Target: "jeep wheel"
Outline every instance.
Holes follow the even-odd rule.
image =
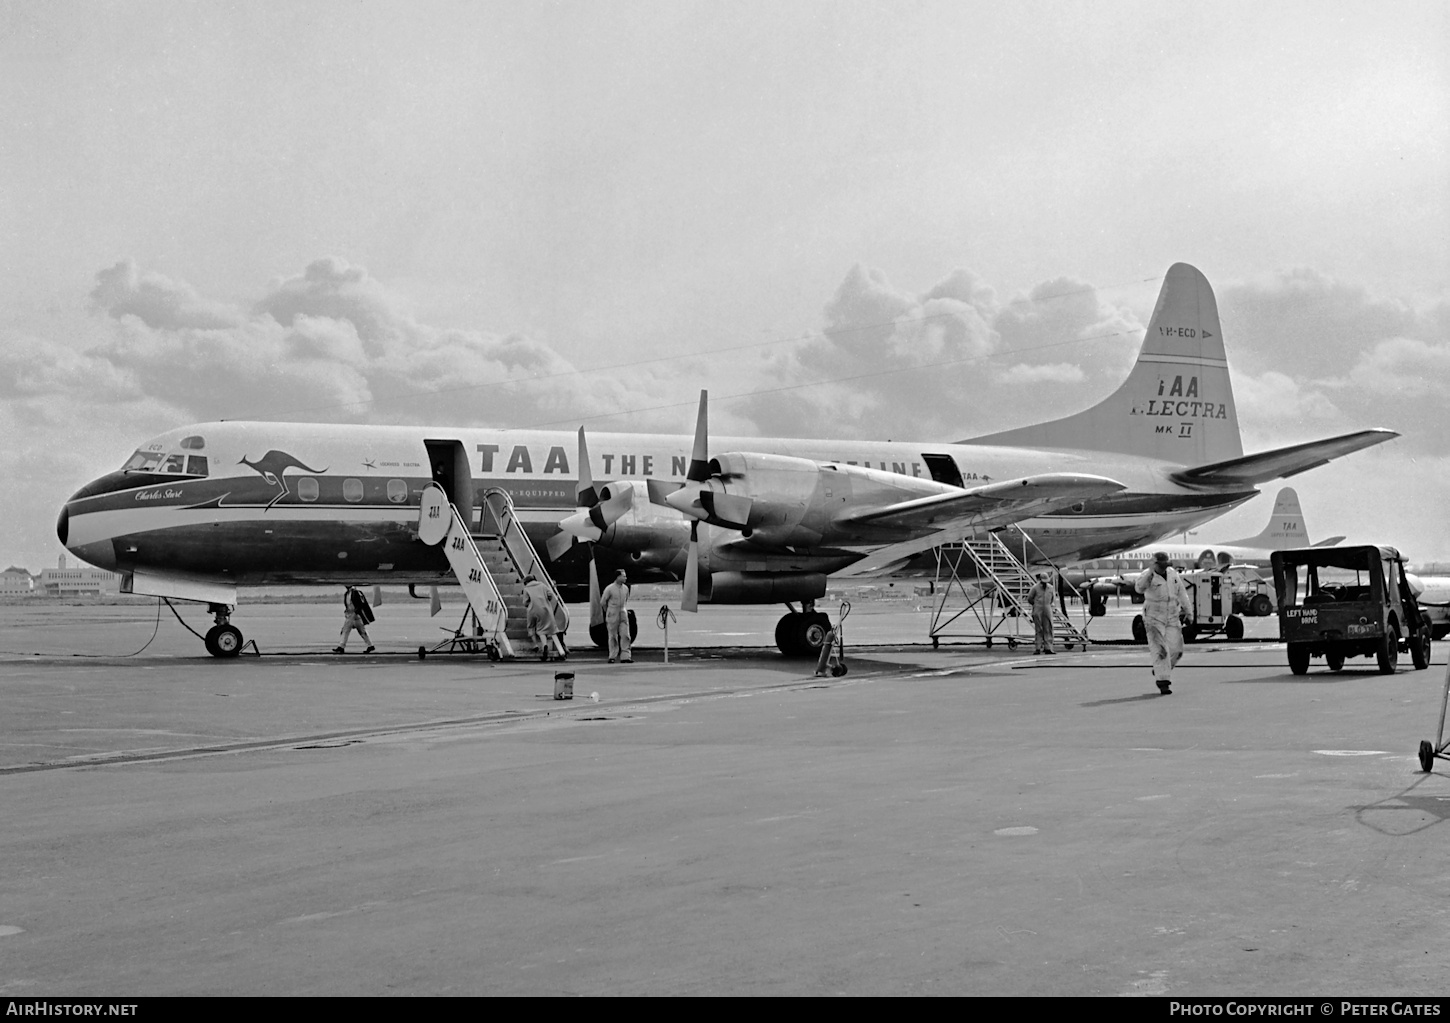
[[[1310,661],[1309,645],[1300,643],[1288,643],[1287,648],[1288,662],[1293,675],[1303,675],[1307,673]]]
[[[1410,644],[1413,667],[1417,670],[1424,670],[1429,667],[1431,656],[1431,639],[1428,627],[1423,627],[1417,632],[1412,635]]]
[[[1396,670],[1398,659],[1398,636],[1395,629],[1391,626],[1386,631],[1378,645],[1376,653],[1378,669],[1381,674],[1393,674]]]

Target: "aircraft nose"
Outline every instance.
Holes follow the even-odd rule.
[[[94,530],[94,525],[87,525],[89,518],[83,514],[79,514],[76,522],[72,521],[73,505],[78,498],[74,497],[61,508],[56,526],[57,535],[63,547],[82,561],[95,567],[110,571],[116,571],[116,556],[114,546],[109,537],[87,535]],[[77,497],[84,494],[84,489]]]

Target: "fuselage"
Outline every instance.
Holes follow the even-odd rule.
[[[442,553],[416,539],[419,495],[434,480],[465,494],[460,503],[480,505],[483,493],[494,487],[509,493],[521,522],[540,551],[560,519],[574,511],[577,471],[573,432],[240,422],[219,422],[174,429],[148,442],[120,470],[86,484],[67,502],[57,528],[63,544],[87,563],[121,573],[141,570],[216,576],[235,584],[440,581],[450,571]],[[1081,451],[952,444],[712,437],[712,450],[765,452],[858,466],[966,487],[1042,473],[1075,472],[1109,476],[1127,489],[1019,524],[1036,545],[1033,560],[1071,561],[1101,557],[1192,528],[1254,497],[1256,490],[1185,488],[1168,477],[1179,466],[1140,457]],[[684,480],[693,438],[681,435],[599,433],[589,435],[593,480]],[[638,507],[621,526],[653,531],[664,545],[688,541],[688,523],[670,508]],[[682,562],[671,550],[633,559],[640,577],[674,578]],[[834,571],[862,555],[854,551],[820,552],[813,570]],[[775,571],[783,553],[761,550],[752,570]],[[565,557],[554,571],[562,584],[584,571]],[[811,552],[791,551],[797,563]]]

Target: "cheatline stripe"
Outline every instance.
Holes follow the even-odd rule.
[[[1138,362],[1143,363],[1168,364],[1192,364],[1227,369],[1228,364],[1226,359],[1206,357],[1193,355],[1173,355],[1145,353],[1139,356]]]

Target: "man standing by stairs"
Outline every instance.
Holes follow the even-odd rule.
[[[629,595],[626,570],[620,568],[614,581],[602,592],[600,600],[604,612],[608,637],[609,663],[632,663],[629,630],[629,621],[626,606]]]
[[[1054,589],[1048,582],[1048,574],[1039,572],[1036,576],[1036,583],[1029,591],[1027,597],[1031,609],[1034,631],[1034,653],[1039,654],[1055,654],[1052,609]]]

